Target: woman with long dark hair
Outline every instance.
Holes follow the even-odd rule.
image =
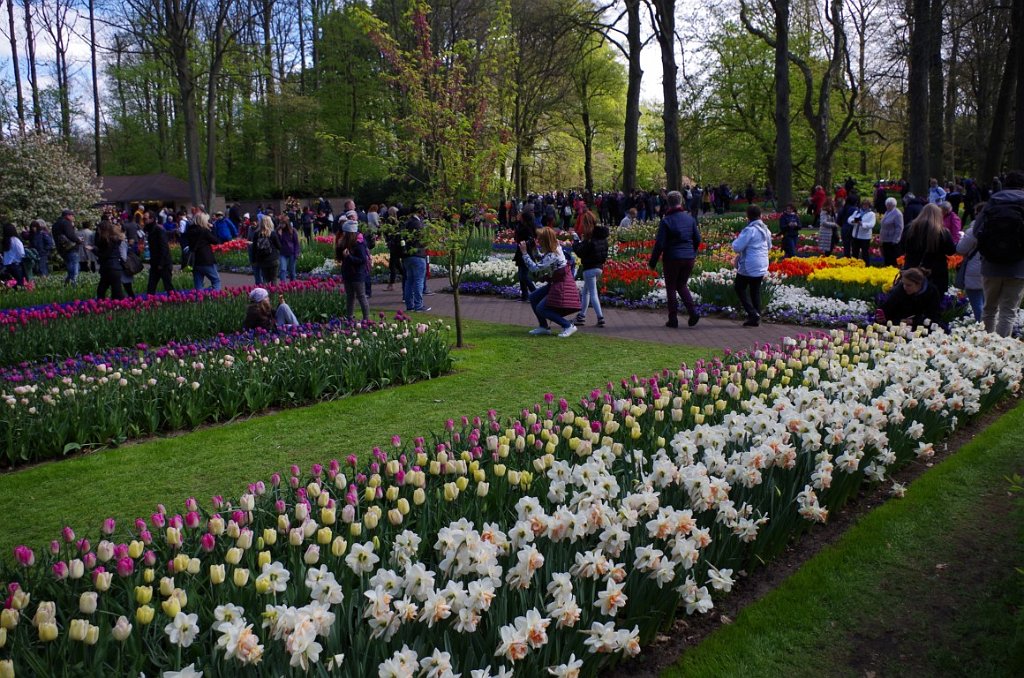
[[[942,209],[936,204],[929,204],[924,206],[921,212],[911,223],[907,229],[905,240],[905,257],[903,269],[919,267],[929,270],[929,281],[944,295],[949,287],[948,265],[946,257],[955,253],[956,249],[951,235],[944,225]]]
[[[342,276],[346,293],[346,317],[350,320],[354,320],[354,301],[358,299],[363,321],[369,320],[369,308],[366,292],[366,281],[369,272],[368,267],[370,256],[363,239],[358,232],[358,222],[349,219],[343,224],[342,231],[337,234],[335,242],[336,259],[341,265]]]
[[[94,252],[98,262],[100,279],[97,289],[97,298],[105,298],[109,289],[112,298],[118,300],[125,297],[122,280],[124,272],[124,262],[127,258],[127,243],[125,237],[118,227],[105,218],[98,225],[95,237]]]

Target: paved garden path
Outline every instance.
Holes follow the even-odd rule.
[[[756,344],[777,343],[782,338],[807,333],[815,329],[793,325],[765,323],[756,328],[742,327],[742,321],[715,317],[702,318],[695,328],[686,327],[686,317],[681,317],[681,328],[671,329],[664,326],[667,316],[666,311],[628,310],[608,307],[605,312],[607,327],[595,328],[593,310],[588,315],[588,325],[580,328],[581,332],[598,333],[618,338],[723,349],[743,350],[751,348]],[[491,296],[461,296],[460,301],[463,318],[516,326],[523,333],[536,326],[536,321],[529,304]],[[374,284],[371,306],[396,310],[404,307],[398,287],[389,293],[384,284]],[[454,317],[454,298],[447,292],[424,296],[425,305],[431,307],[430,315]],[[252,276],[226,273],[221,273],[224,286],[252,285]],[[432,281],[434,285],[440,287],[440,282]]]

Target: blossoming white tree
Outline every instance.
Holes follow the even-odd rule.
[[[0,215],[23,227],[34,218],[54,219],[66,207],[86,214],[101,198],[98,179],[90,167],[73,156],[64,144],[47,136],[34,133],[9,136],[0,141],[0,176],[4,177],[0,185]]]

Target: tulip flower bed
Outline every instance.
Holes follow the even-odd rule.
[[[181,514],[163,508],[124,527],[106,520],[99,533],[82,537],[70,526],[44,551],[18,546],[15,567],[0,563],[0,580],[9,594],[0,618],[0,670],[33,674],[60,665],[68,672],[122,675],[188,669],[210,676],[233,675],[256,667],[264,675],[412,676],[592,675],[621,655],[635,655],[675,613],[706,613],[716,597],[812,523],[823,522],[865,483],[884,482],[889,472],[917,457],[927,459],[943,436],[1008,393],[1018,393],[1024,367],[1024,344],[968,330],[910,337],[905,329],[871,327],[846,334],[840,331],[641,379],[635,376],[591,392],[574,407],[552,397],[511,419],[450,421],[444,431],[376,451],[368,468],[358,470],[354,456],[303,472],[298,468],[251,485],[237,500],[186,501]]]
[[[65,284],[63,274],[58,272],[46,278],[35,278],[23,287],[17,288],[8,284],[0,285],[0,309],[10,309],[58,304],[94,298],[96,294],[99,278],[98,274],[86,272],[79,273],[77,285],[71,286]],[[173,284],[176,289],[186,289],[193,286],[193,277],[187,273],[178,273],[173,276]],[[145,291],[148,279],[148,269],[135,277],[136,292]]]
[[[0,365],[85,353],[111,347],[125,347],[143,343],[153,345],[211,336],[219,332],[233,332],[241,327],[250,287],[218,291],[190,290],[121,300],[91,299],[26,309],[0,310],[0,334],[4,335],[0,348]],[[272,300],[282,293],[300,321],[320,321],[345,314],[345,300],[340,279],[320,279],[268,286]]]
[[[400,314],[393,323],[363,323],[358,325],[340,321],[286,328],[272,334],[261,330],[220,336],[203,342],[169,345],[157,349],[117,350],[67,361],[3,370],[3,377],[10,382],[0,390],[0,400],[6,405],[0,418],[0,468],[57,457],[73,449],[121,442],[155,433],[193,428],[204,423],[222,421],[275,406],[290,406],[435,377],[452,369],[446,333],[440,325],[413,324]]]

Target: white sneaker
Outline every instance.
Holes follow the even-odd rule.
[[[571,325],[558,334],[559,337],[564,338],[571,336],[579,330],[575,325]]]
[[[537,327],[530,331],[529,330],[529,334],[534,336],[547,335],[551,335],[552,331],[546,327]]]

